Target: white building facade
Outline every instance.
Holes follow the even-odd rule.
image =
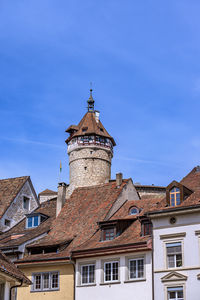
[[[125,299],[152,300],[152,255],[151,251],[145,251],[143,252],[135,252],[118,255],[100,256],[76,260],[76,286],[75,290],[76,296],[75,300],[86,300],[84,299],[93,300],[108,300],[112,299],[119,300]]]

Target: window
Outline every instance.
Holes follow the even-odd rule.
[[[90,284],[94,283],[95,279],[95,265],[93,264],[89,265],[85,265],[81,266],[81,285]]]
[[[171,189],[170,192],[170,206],[175,206],[180,205],[180,189],[176,187],[175,187]]]
[[[10,228],[11,221],[7,219],[6,218],[4,222],[5,226],[9,226]]]
[[[175,243],[168,243],[166,244],[167,258],[167,267],[170,268],[174,268],[181,267],[182,265],[182,247],[181,242],[177,242]]]
[[[103,229],[103,238],[102,240],[104,241],[111,240],[115,238],[115,228],[113,227],[109,227],[111,228],[107,228]]]
[[[59,273],[57,272],[46,272],[42,273],[32,274],[32,283],[33,281],[32,287],[32,291],[37,291],[54,290],[58,290],[59,288]]]
[[[131,207],[129,211],[129,212],[130,215],[134,215],[138,214],[139,211],[137,207]]]
[[[39,226],[40,222],[40,216],[38,215],[33,216],[27,217],[27,226],[25,227],[30,228],[31,228]]]
[[[29,210],[29,205],[30,199],[28,197],[24,196],[23,199],[23,208],[27,210]]]
[[[144,223],[142,223],[142,236],[151,235],[152,233],[152,223],[148,222]]]
[[[129,262],[129,279],[145,278],[144,277],[144,259],[142,258],[143,259],[139,258],[141,259],[130,259]]]
[[[111,262],[105,262],[104,265],[104,282],[114,282],[119,280],[119,263],[118,261],[115,261]]]
[[[166,299],[171,300],[184,300],[183,291],[183,287],[171,287],[173,288],[168,288],[167,290],[168,298]]]

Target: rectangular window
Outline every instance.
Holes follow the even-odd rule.
[[[35,291],[40,291],[51,290],[55,290],[59,289],[59,273],[57,272],[44,272],[46,273],[41,273],[33,274],[32,277],[32,283],[33,281],[32,290]]]
[[[184,300],[183,291],[183,287],[174,287],[172,288],[168,288],[167,290],[168,298],[166,299],[171,300]]]
[[[167,260],[167,267],[170,268],[174,268],[181,267],[182,265],[182,246],[181,242],[177,242],[175,243],[168,243],[166,244]]]
[[[129,262],[129,279],[145,278],[144,277],[144,259],[130,259]]]
[[[103,229],[103,241],[111,240],[115,238],[115,228],[113,227],[109,228],[107,228]]]
[[[104,265],[104,281],[107,282],[114,282],[119,280],[119,263],[118,261],[114,261],[112,262],[105,262]]]
[[[27,218],[27,228],[37,227],[40,223],[40,216],[38,215],[34,216],[31,216]]]
[[[29,210],[29,205],[30,199],[28,197],[24,196],[23,199],[23,208],[27,210]]]
[[[85,265],[81,266],[81,283],[82,285],[87,284],[91,284],[95,282],[95,265],[93,264],[89,265]]]

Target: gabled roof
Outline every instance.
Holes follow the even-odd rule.
[[[111,137],[102,124],[100,120],[97,123],[95,116],[95,112],[87,112],[77,126],[72,125],[75,132],[75,133],[69,137],[66,141],[67,144],[73,137],[96,134],[97,135],[111,139],[112,142],[115,147],[116,144],[113,138],[114,137]],[[72,126],[70,126],[66,131],[66,132],[70,132],[72,128]]]
[[[49,189],[45,189],[45,190],[41,192],[37,195],[41,196],[45,195],[43,196],[48,195],[57,195],[57,192]]]
[[[56,199],[52,199],[46,201],[42,203],[40,207],[33,212],[36,213],[41,213],[47,215],[48,215],[49,218],[43,222],[37,227],[28,229],[26,229],[26,218],[23,219],[23,220],[13,227],[8,231],[0,235],[0,249],[4,249],[16,247],[21,245],[46,233],[50,230],[52,221],[53,221],[56,215]]]
[[[200,190],[200,167],[198,166],[197,166],[193,168],[191,172],[186,175],[180,182],[182,184],[190,189],[195,191]]]
[[[17,195],[27,180],[31,180],[29,176],[23,176],[21,177],[12,178],[4,179],[0,180],[0,218],[1,218],[10,205]]]
[[[15,279],[19,282],[21,282],[26,285],[30,285],[31,283],[31,282],[10,260],[0,251],[0,273],[2,272],[11,277]]]

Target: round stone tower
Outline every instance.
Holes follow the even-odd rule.
[[[68,148],[69,161],[70,177],[70,184],[68,188],[68,194],[70,194],[75,188],[79,187],[95,185],[101,184],[109,181],[111,176],[111,162],[113,155],[113,146],[116,145],[114,140],[108,133],[102,124],[99,118],[99,112],[94,110],[94,100],[92,96],[92,88],[90,91],[90,96],[88,100],[88,111],[81,120],[78,125],[72,125],[66,130],[70,135],[66,141]]]

